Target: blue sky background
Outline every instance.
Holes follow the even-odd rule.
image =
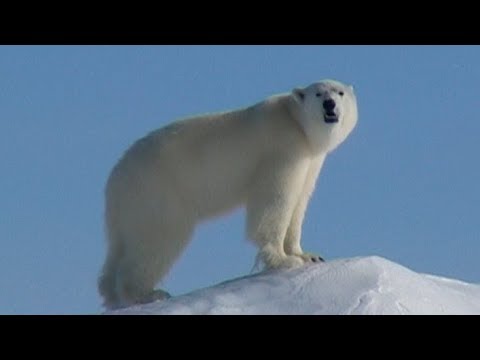
[[[359,103],[359,124],[349,139],[326,160],[306,217],[302,242],[305,250],[321,253],[328,259],[353,256],[380,255],[417,271],[480,283],[480,236],[479,223],[480,201],[480,47],[475,46],[0,46],[0,314],[47,314],[100,313],[102,309],[96,287],[96,279],[105,255],[103,228],[103,189],[109,171],[125,149],[139,137],[178,118],[200,113],[246,106],[272,95],[325,78],[334,78],[354,85]],[[176,295],[249,273],[254,263],[255,247],[245,240],[243,210],[198,227],[191,245],[164,282],[164,288]]]

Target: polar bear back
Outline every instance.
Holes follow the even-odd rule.
[[[112,178],[129,176],[133,177],[127,183],[130,188],[132,182],[154,181],[153,187],[182,193],[191,207],[197,209],[202,218],[225,212],[243,202],[248,191],[249,178],[254,178],[259,167],[266,166],[269,162],[270,154],[287,153],[306,151],[305,142],[298,139],[304,136],[298,124],[285,109],[289,104],[281,104],[290,100],[288,96],[276,96],[248,108],[225,112],[202,115],[178,121],[151,133],[136,142],[125,154],[112,173],[110,183],[121,186],[122,182]],[[158,183],[164,184],[159,188]],[[196,181],[191,181],[192,176]]]

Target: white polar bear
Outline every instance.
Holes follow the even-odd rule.
[[[167,297],[167,293],[153,288],[166,274],[187,245],[196,224],[241,205],[247,206],[247,235],[259,248],[259,257],[267,268],[295,267],[311,261],[322,261],[320,257],[304,253],[300,245],[302,224],[307,205],[326,155],[344,141],[357,123],[357,103],[352,87],[333,80],[323,80],[302,89],[295,89],[290,93],[273,96],[253,106],[232,111],[199,116],[177,122],[149,134],[135,143],[124,155],[112,170],[106,186],[106,223],[108,242],[108,254],[99,279],[99,291],[107,308],[116,308]]]

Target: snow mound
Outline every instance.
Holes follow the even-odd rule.
[[[264,272],[229,281],[184,295],[165,300],[104,313],[107,314],[137,314],[141,315],[158,314],[214,314],[218,315],[229,314],[400,314],[480,314],[480,285],[424,274],[420,274],[380,257],[373,256],[334,260],[324,263],[308,265],[297,269]]]

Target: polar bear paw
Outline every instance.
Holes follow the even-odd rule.
[[[288,255],[283,252],[273,250],[267,247],[260,251],[258,255],[258,259],[263,263],[266,269],[272,269],[293,268],[300,267],[305,263],[302,259],[297,256],[293,255]]]
[[[172,297],[169,293],[163,290],[159,289],[153,291],[149,294],[143,298],[142,298],[140,302],[141,304],[145,304],[153,302],[160,300],[164,300],[168,299]]]

